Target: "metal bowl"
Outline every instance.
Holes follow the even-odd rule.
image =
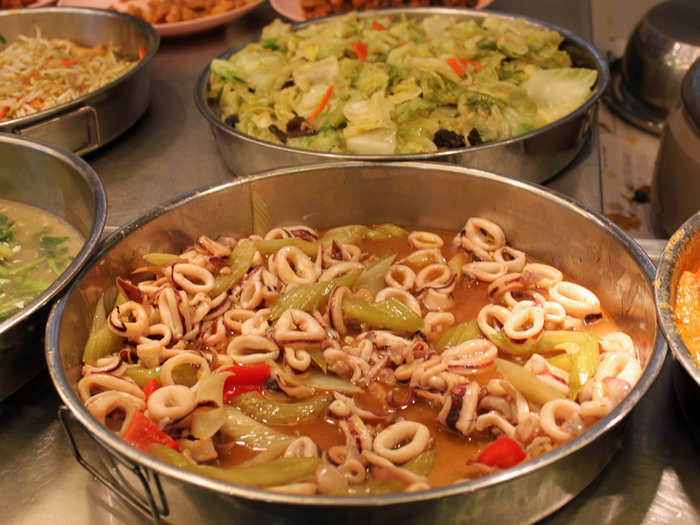
[[[214,522],[218,518],[239,523],[345,523],[382,524],[393,522],[411,524],[468,522],[523,523],[537,520],[569,501],[596,477],[620,446],[624,419],[652,384],[663,363],[666,348],[657,326],[652,286],[654,267],[638,245],[610,221],[549,190],[514,179],[475,169],[435,163],[327,163],[275,170],[195,192],[160,206],[110,236],[101,250],[53,310],[47,327],[46,350],[51,379],[69,410],[103,448],[142,474],[143,482],[149,482],[157,501],[161,476],[167,482],[164,493],[173,512],[172,523]],[[534,460],[505,471],[468,482],[417,493],[347,498],[289,495],[231,485],[173,468],[134,448],[107,430],[87,412],[74,390],[81,373],[81,352],[87,337],[96,290],[103,289],[138,262],[137,256],[149,252],[178,250],[195,241],[200,233],[244,235],[252,231],[252,192],[268,203],[272,225],[304,222],[320,228],[345,224],[392,222],[458,232],[469,215],[485,216],[499,223],[509,235],[509,242],[540,260],[551,262],[571,277],[596,290],[606,310],[638,343],[645,372],[630,394],[610,414],[574,440]],[[134,492],[125,486],[121,488],[127,495]]]
[[[159,46],[159,37],[151,25],[135,17],[109,10],[63,7],[51,7],[0,11],[0,34],[10,43],[20,35],[34,35],[39,28],[42,37],[68,39],[81,45],[90,47],[99,44],[112,44],[118,47],[124,55],[135,59],[143,52],[143,59],[126,74],[94,91],[71,101],[27,116],[0,122],[0,132],[9,132],[40,139],[63,147],[80,155],[93,151],[117,137],[134,124],[146,110],[149,102],[150,74],[148,66]]]
[[[669,240],[657,268],[654,289],[658,314],[663,332],[674,357],[673,384],[677,399],[695,437],[700,442],[700,383],[700,369],[693,359],[679,332],[674,307],[678,282],[683,271],[696,269],[700,261],[700,212],[697,212],[685,221]]]
[[[72,262],[50,286],[23,309],[4,321],[0,322],[0,400],[15,391],[40,370],[42,358],[40,344],[50,304],[75,276],[91,255],[100,239],[106,218],[106,199],[101,181],[89,165],[69,152],[51,146],[43,142],[0,133],[0,197],[20,202],[44,209],[64,219],[85,237],[85,241],[81,249]]]
[[[611,66],[613,79],[610,100],[612,108],[621,116],[640,128],[655,134],[661,134],[666,116],[679,103],[682,79],[696,58],[700,57],[700,33],[696,22],[700,19],[700,5],[694,0],[673,0],[656,5],[646,12],[634,29],[627,43],[623,57]]]
[[[519,136],[472,147],[443,150],[436,152],[411,154],[371,155],[325,153],[295,148],[258,139],[234,130],[218,119],[206,96],[206,91],[209,66],[201,74],[195,92],[195,102],[200,112],[209,123],[219,152],[228,168],[237,176],[273,168],[325,161],[439,161],[490,170],[535,182],[541,182],[553,176],[570,164],[582,148],[590,133],[595,105],[606,89],[609,79],[609,72],[606,63],[592,45],[579,37],[559,27],[526,17],[485,12],[481,10],[430,7],[390,9],[359,13],[360,17],[372,16],[376,13],[404,14],[419,17],[441,14],[479,22],[488,16],[506,19],[521,19],[559,32],[565,39],[561,47],[569,52],[575,65],[598,70],[598,79],[592,96],[579,108],[565,117],[543,127]],[[224,53],[218,57],[224,59],[246,46],[247,43]],[[300,27],[325,21],[327,17],[294,25]]]

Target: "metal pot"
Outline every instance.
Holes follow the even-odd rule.
[[[655,165],[652,181],[652,205],[663,227],[669,234],[676,230],[686,219],[700,209],[700,57],[684,76],[681,88],[681,105],[672,111],[667,120]]]
[[[679,332],[674,307],[678,283],[682,272],[686,270],[694,271],[700,260],[700,212],[697,212],[685,221],[671,237],[667,244],[658,266],[654,286],[656,304],[661,326],[674,358],[674,366],[672,379],[677,399],[695,437],[700,443],[700,414],[698,407],[700,400],[700,369],[693,359]]]
[[[608,220],[547,189],[480,170],[433,163],[355,163],[320,164],[275,170],[195,192],[160,206],[113,234],[50,316],[46,340],[47,359],[52,380],[68,409],[104,449],[134,470],[151,490],[143,508],[155,518],[170,506],[174,523],[204,522],[225,519],[243,523],[354,523],[377,524],[395,521],[408,524],[481,522],[520,523],[538,520],[566,503],[595,478],[619,447],[624,425],[619,425],[648,389],[661,369],[666,349],[657,327],[652,287],[653,265],[636,243]],[[538,259],[551,262],[573,278],[596,291],[604,307],[623,329],[634,336],[639,346],[644,372],[637,385],[615,410],[576,439],[532,461],[480,479],[419,493],[347,498],[289,495],[231,485],[173,468],[126,444],[105,428],[86,411],[74,389],[80,375],[82,349],[87,337],[95,294],[83,293],[113,284],[116,275],[123,275],[140,253],[180,250],[204,232],[214,237],[226,233],[240,236],[252,231],[252,195],[256,194],[269,205],[271,224],[297,224],[301,221],[318,228],[345,224],[390,222],[458,232],[469,215],[485,216],[499,223],[509,235],[509,242]],[[110,484],[128,499],[135,492],[116,478]],[[155,506],[160,493],[169,505]],[[161,475],[167,485],[161,494]]]
[[[89,165],[71,153],[39,141],[0,133],[0,197],[20,202],[44,209],[65,220],[80,232],[85,238],[85,243],[72,262],[52,284],[23,309],[4,321],[0,322],[0,400],[11,394],[37,373],[42,367],[40,345],[50,304],[73,278],[86,262],[98,243],[106,220],[106,197],[101,181]]]
[[[135,17],[109,10],[59,7],[0,11],[0,33],[8,43],[22,35],[34,35],[39,28],[42,37],[68,39],[81,45],[90,47],[99,44],[112,44],[118,47],[125,56],[136,58],[143,52],[143,60],[121,77],[92,92],[60,105],[29,115],[0,123],[0,132],[9,132],[40,139],[60,146],[82,155],[95,150],[120,135],[135,123],[145,111],[149,103],[150,74],[148,66],[159,46],[159,37],[151,25]]]
[[[661,135],[668,115],[678,105],[683,77],[700,53],[700,33],[696,22],[700,17],[700,7],[695,0],[672,0],[656,5],[647,11],[635,27],[627,43],[623,58],[615,60],[611,65],[612,82],[610,92],[606,94],[606,99],[614,111],[634,125],[653,134]]]
[[[488,16],[509,19],[518,18],[557,31],[566,38],[561,47],[569,51],[575,65],[598,70],[598,79],[592,97],[574,112],[546,126],[516,137],[467,148],[452,149],[429,153],[381,155],[335,154],[300,149],[260,140],[232,129],[217,118],[206,97],[209,66],[201,74],[195,93],[195,102],[201,114],[210,124],[219,152],[228,168],[236,175],[244,175],[266,169],[325,161],[438,161],[490,170],[535,182],[541,182],[552,177],[570,164],[582,148],[590,134],[595,104],[605,91],[609,80],[609,74],[606,63],[592,45],[579,37],[559,27],[526,17],[484,12],[480,10],[430,7],[378,10],[371,13],[359,13],[360,18],[385,13],[422,17],[440,14],[479,22]],[[225,59],[246,45],[229,50],[218,57]],[[323,22],[327,17],[297,24],[298,27]]]

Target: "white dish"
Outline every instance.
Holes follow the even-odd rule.
[[[292,21],[297,22],[305,20],[301,4],[301,0],[270,0],[270,4],[277,13]],[[478,0],[474,8],[477,9],[481,9],[487,6],[493,2],[493,0]]]
[[[244,15],[263,2],[265,0],[251,0],[249,3],[237,8],[215,15],[202,17],[187,21],[161,24],[153,24],[153,26],[161,37],[180,36],[204,31],[227,23]],[[107,9],[114,8],[118,10],[126,12],[129,5],[146,9],[149,0],[132,0],[127,3],[119,0],[58,0],[58,6],[90,7]]]

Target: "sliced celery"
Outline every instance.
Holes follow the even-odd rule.
[[[576,398],[587,381],[594,376],[598,369],[600,362],[600,358],[599,345],[598,341],[590,340],[580,346],[580,349],[571,356],[571,365],[569,377],[569,396],[572,400]]]
[[[408,231],[401,227],[397,225],[389,223],[384,223],[386,224],[381,224],[374,227],[373,231],[381,232],[391,237],[401,237],[408,236]]]
[[[361,225],[349,225],[330,229],[324,234],[321,240],[324,246],[325,247],[330,246],[334,241],[340,244],[356,243],[364,239],[369,229],[367,226]]]
[[[216,278],[214,287],[209,294],[211,297],[215,297],[228,290],[242,278],[250,269],[255,254],[257,250],[255,242],[248,239],[242,239],[236,245],[229,257],[231,272],[228,274],[220,275]]]
[[[225,468],[206,465],[196,465],[191,463],[183,454],[163,445],[154,444],[149,447],[149,452],[159,460],[182,469],[207,477],[234,484],[261,488],[288,484],[305,479],[313,473],[321,462],[321,458],[303,457],[284,457],[263,464],[245,467],[237,467]]]
[[[371,291],[373,295],[386,287],[385,276],[390,267],[393,263],[397,255],[391,255],[382,259],[365,269],[360,275],[353,286],[353,290],[366,289]]]
[[[426,450],[407,462],[399,466],[417,475],[424,476],[428,476],[432,471],[436,463],[437,451],[435,447],[430,449]]]
[[[239,442],[252,450],[272,451],[272,453],[282,454],[288,445],[292,441],[292,437],[276,430],[248,416],[236,408],[225,404],[223,408],[225,416],[225,420],[221,428],[221,432],[226,440]]]
[[[563,399],[565,396],[549,385],[543,382],[533,374],[518,364],[500,358],[496,358],[495,362],[498,372],[529,400],[537,404],[542,405],[547,402],[558,399]]]
[[[469,262],[468,258],[465,253],[460,251],[449,260],[447,264],[453,274],[456,275],[457,281],[458,283],[461,278],[462,274],[462,268],[465,264]]]
[[[152,368],[132,367],[128,367],[123,374],[131,379],[141,388],[145,386],[150,381],[155,378],[160,386],[160,367]],[[197,382],[197,370],[191,366],[184,364],[174,368],[172,372],[173,379],[176,384],[188,386],[194,386]]]
[[[529,355],[533,353],[545,353],[559,350],[558,346],[569,343],[573,343],[577,345],[582,345],[590,341],[598,341],[598,336],[589,332],[583,332],[564,330],[547,330],[542,332],[537,339],[523,344],[517,344],[510,341],[506,335],[501,332],[493,334],[487,334],[487,337],[502,350],[508,353],[518,355]]]
[[[282,403],[265,398],[260,392],[252,391],[236,396],[229,403],[254,419],[263,423],[279,425],[286,425],[298,423],[311,418],[320,417],[333,400],[333,396],[328,393],[320,394],[298,402]]]
[[[162,266],[170,263],[178,259],[180,257],[174,254],[153,252],[143,255],[143,259],[152,264],[158,266]]]
[[[566,352],[547,358],[547,360],[551,365],[568,372],[571,368],[572,362],[572,356]]]
[[[318,250],[318,243],[308,241],[295,237],[291,237],[287,238],[256,241],[256,247],[261,254],[268,255],[276,252],[280,249],[287,246],[294,246],[303,251],[306,255],[315,256]]]
[[[476,320],[471,320],[457,325],[443,333],[435,345],[436,350],[441,351],[446,348],[456,346],[464,342],[469,340],[483,337]]]
[[[111,289],[104,293],[97,302],[91,325],[91,330],[84,348],[83,355],[83,362],[89,364],[93,365],[102,357],[107,356],[120,349],[123,343],[123,338],[111,331],[107,324],[107,315],[112,309],[114,305],[109,303],[122,304],[127,300],[120,291],[115,299],[114,289]]]
[[[351,287],[360,274],[361,270],[357,270],[330,281],[297,286],[284,294],[271,306],[269,314],[271,320],[277,320],[286,310],[293,309],[297,309],[305,311],[310,311],[324,307],[332,291],[339,286],[344,286]]]
[[[376,303],[372,303],[358,299],[347,298],[343,301],[342,308],[344,315],[367,325],[372,328],[393,330],[397,331],[414,332],[423,328],[423,319],[411,309],[403,303],[394,298]]]

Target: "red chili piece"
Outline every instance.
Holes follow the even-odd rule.
[[[238,395],[252,391],[262,391],[264,383],[266,382],[270,374],[270,366],[262,362],[262,364],[229,367],[223,370],[233,374],[226,379],[223,390],[223,401],[228,402]]]
[[[526,457],[525,453],[516,441],[507,437],[501,437],[489,445],[479,454],[478,459],[479,462],[504,469],[509,468],[518,464]]]
[[[133,446],[147,452],[150,445],[156,443],[166,446],[175,450],[179,450],[179,446],[177,442],[164,432],[142,412],[136,412],[124,436],[124,440]]]
[[[147,401],[151,394],[157,390],[158,388],[158,384],[157,380],[154,378],[149,381],[148,382],[142,389],[146,397],[145,400]]]

